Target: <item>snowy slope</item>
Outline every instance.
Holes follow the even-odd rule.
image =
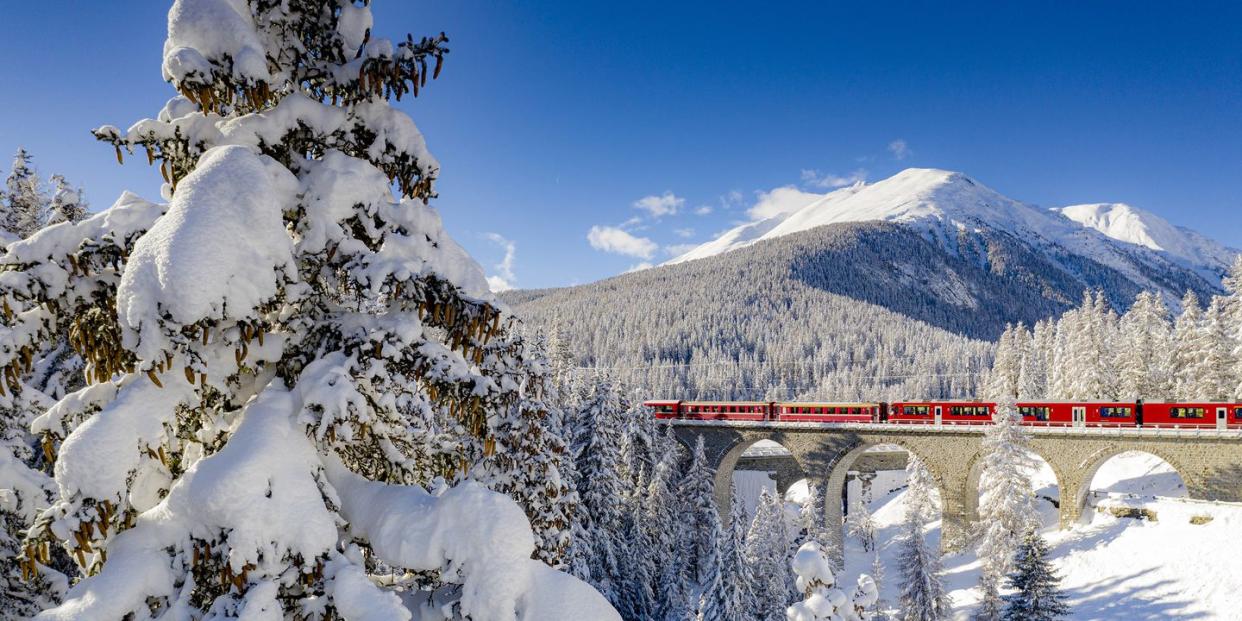
[[[1123,203],[1097,203],[1076,205],[1052,209],[1068,218],[1084,226],[1098,231],[1115,240],[1145,247],[1163,254],[1188,267],[1197,268],[1206,267],[1217,273],[1227,269],[1238,251],[1226,247],[1192,230],[1174,225],[1159,216]]]
[[[1237,619],[1242,605],[1242,573],[1237,572],[1236,533],[1242,526],[1242,505],[1187,500],[1180,478],[1164,461],[1145,453],[1124,453],[1105,463],[1093,478],[1094,504],[1142,507],[1157,513],[1157,522],[1116,517],[1089,509],[1085,521],[1065,531],[1057,530],[1057,510],[1044,500],[1039,506],[1056,569],[1062,577],[1062,588],[1067,594],[1073,620],[1129,619]],[[904,512],[904,472],[880,472],[873,484],[873,499],[870,508],[879,526],[877,536],[886,573],[881,595],[892,606],[898,601],[899,584],[896,539]],[[968,620],[978,597],[979,563],[972,552],[944,558],[944,582],[954,605],[954,620]],[[844,584],[853,584],[859,574],[871,572],[871,554],[861,550],[858,540],[847,539]],[[1045,463],[1031,478],[1037,494],[1057,497],[1055,477]],[[785,499],[799,502],[806,487],[795,484]],[[933,542],[939,541],[939,522],[933,523],[927,537]],[[1189,522],[1193,516],[1212,516],[1211,522],[1197,526]],[[856,487],[851,490],[851,503],[858,497]]]
[[[1073,207],[1062,210],[1044,209],[1006,197],[963,174],[939,169],[908,169],[884,180],[868,185],[859,184],[823,195],[812,195],[801,208],[742,225],[668,262],[677,263],[713,256],[767,240],[831,224],[868,221],[884,221],[908,225],[953,254],[967,254],[996,239],[998,233],[1053,258],[1069,272],[1082,272],[1083,268],[1064,257],[1070,255],[1114,269],[1139,287],[1162,290],[1174,300],[1187,288],[1219,288],[1220,275],[1237,252],[1146,213],[1130,209],[1132,218],[1091,217],[1088,209]],[[1118,209],[1101,208],[1097,212],[1122,214]],[[1104,225],[1112,220],[1125,224]]]

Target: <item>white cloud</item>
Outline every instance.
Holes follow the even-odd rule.
[[[730,191],[721,197],[721,202],[725,207],[739,205],[744,201],[744,196],[742,192],[736,189]]]
[[[514,288],[513,284],[516,280],[514,272],[514,266],[516,251],[516,243],[494,232],[487,232],[485,237],[502,248],[505,252],[501,262],[493,266],[497,273],[487,278],[490,287],[494,292],[498,292]]]
[[[713,210],[712,206],[704,205],[697,207],[694,211],[694,213],[701,216],[711,214]]]
[[[888,144],[888,149],[892,154],[895,159],[900,160],[904,159],[913,153],[904,139],[896,139]]]
[[[631,218],[630,218],[620,224],[618,228],[627,229],[633,229],[643,222],[643,218],[636,216]],[[640,231],[643,227],[639,227]]]
[[[601,251],[646,259],[651,259],[659,248],[657,244],[649,239],[635,236],[624,230],[616,227],[595,225],[588,232],[587,239],[592,247]]]
[[[666,191],[661,195],[652,195],[646,196],[634,202],[633,207],[646,211],[653,217],[658,218],[667,215],[675,214],[685,204],[685,199],[677,196],[670,191]]]
[[[664,248],[664,252],[671,257],[678,257],[698,247],[700,244],[689,243],[684,244],[676,244],[666,245]]]
[[[511,283],[498,276],[488,276],[486,280],[488,281],[489,288],[492,292],[497,293],[510,290],[514,288]]]
[[[747,211],[752,220],[760,220],[783,214],[791,213],[822,197],[824,195],[813,193],[805,192],[793,186],[783,186],[767,192],[759,192],[758,201]]]
[[[818,170],[804,169],[801,172],[801,180],[806,184],[813,187],[822,188],[835,188],[842,187],[865,181],[867,176],[867,170],[859,168],[845,176],[829,173],[822,173]]]
[[[674,233],[680,237],[684,238],[688,238],[693,237],[695,233],[695,229],[691,228],[680,228],[674,230]]]
[[[649,262],[644,261],[633,265],[628,268],[624,273],[631,273],[640,271],[652,268],[653,264]]]

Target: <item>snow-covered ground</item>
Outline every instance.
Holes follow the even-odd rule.
[[[1063,532],[1057,528],[1057,510],[1049,499],[1059,499],[1054,477],[1045,463],[1031,478],[1041,498],[1039,506],[1055,564],[1076,620],[1237,619],[1242,608],[1242,560],[1238,558],[1237,534],[1242,528],[1242,505],[1188,500],[1180,477],[1164,461],[1145,453],[1123,453],[1102,466],[1091,483],[1093,492],[1083,522]],[[899,591],[896,536],[904,513],[904,472],[880,472],[873,483],[871,508],[879,527],[877,534],[885,571],[881,595],[891,606],[897,603]],[[955,605],[956,619],[967,619],[977,600],[979,565],[973,551],[944,558],[945,584]],[[847,538],[844,584],[852,584],[861,573],[870,573],[871,554],[863,551],[857,540]],[[1143,508],[1155,513],[1156,521],[1117,517],[1096,511],[1096,506]],[[746,473],[747,486],[739,486],[739,495],[759,489],[753,473]],[[785,498],[793,503],[800,500],[806,488],[795,484]],[[927,535],[932,543],[938,545],[940,523],[936,521]],[[1190,522],[1194,518],[1211,517],[1210,523],[1196,525]],[[859,497],[857,483],[851,491],[851,501]]]

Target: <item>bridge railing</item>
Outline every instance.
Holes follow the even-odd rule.
[[[945,424],[939,425],[926,423],[896,425],[892,423],[835,423],[813,422],[747,421],[711,421],[680,419],[661,419],[660,422],[666,422],[675,426],[702,427],[789,429],[802,430],[831,429],[874,432],[893,432],[959,433],[966,432],[984,433],[989,424]],[[1242,429],[1223,430],[1212,428],[1144,427],[1115,427],[1029,426],[1030,431],[1038,435],[1089,436],[1118,437],[1171,437],[1191,439],[1242,439]]]

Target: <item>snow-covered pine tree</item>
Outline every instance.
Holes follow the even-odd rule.
[[[1233,383],[1230,393],[1236,398],[1242,398],[1242,254],[1235,258],[1228,274],[1223,280],[1223,285],[1228,294],[1227,298],[1226,315],[1233,347]]]
[[[718,578],[714,579],[709,575],[704,581],[698,604],[696,621],[732,621],[736,619],[748,619],[757,605],[752,587],[752,578],[744,554],[745,518],[736,487],[731,485],[731,496],[730,519],[728,525],[723,525],[719,545]]]
[[[1172,398],[1187,401],[1201,399],[1200,380],[1202,361],[1206,353],[1206,348],[1202,334],[1202,309],[1198,296],[1192,291],[1187,291],[1181,302],[1182,310],[1174,324],[1172,340]]]
[[[1026,399],[1038,399],[1042,391],[1041,387],[1043,370],[1041,366],[1042,362],[1035,348],[1035,338],[1032,332],[1019,323],[1017,338],[1022,355],[1020,365],[1016,394],[1017,398]]]
[[[746,535],[745,556],[753,581],[753,590],[758,606],[753,612],[755,619],[762,621],[781,619],[791,598],[790,585],[786,568],[789,557],[790,542],[784,514],[784,504],[780,496],[768,491],[765,487],[761,492],[756,511]]]
[[[883,596],[883,587],[886,574],[883,562],[880,555],[880,550],[878,545],[873,555],[870,575],[876,587],[877,595],[876,601],[873,607],[872,618],[877,621],[885,621],[889,618],[888,615],[889,604]]]
[[[1008,585],[1014,592],[1005,596],[1004,621],[1052,621],[1066,617],[1069,613],[1069,608],[1065,601],[1065,595],[1059,591],[1059,578],[1049,560],[1047,544],[1039,533],[1032,529],[1024,538],[1016,553],[1013,572],[1008,578]]]
[[[10,172],[7,178],[2,203],[3,210],[0,214],[0,229],[9,234],[12,238],[21,239],[28,237],[44,225],[47,205],[47,200],[38,175],[31,163],[31,155],[24,149],[19,149],[15,155]]]
[[[1221,296],[1213,296],[1209,304],[1202,323],[1200,339],[1203,344],[1204,355],[1201,361],[1201,372],[1199,376],[1199,394],[1206,400],[1219,402],[1231,400],[1231,394],[1237,383],[1235,375],[1236,366],[1233,353],[1236,346],[1231,337],[1226,298]]]
[[[672,621],[684,621],[692,616],[692,598],[696,589],[692,587],[686,550],[690,539],[697,534],[688,530],[689,526],[685,520],[689,513],[689,507],[682,502],[674,487],[681,455],[677,442],[671,435],[671,427],[667,427],[658,445],[661,454],[653,469],[651,478],[641,502],[648,514],[643,542],[653,568],[652,573],[656,618]]]
[[[934,511],[931,497],[934,481],[923,462],[917,456],[911,455],[907,463],[907,488],[905,492],[905,516],[899,542],[900,548],[898,559],[902,583],[898,618],[902,621],[942,621],[950,616],[951,606],[941,581],[941,563],[939,554],[929,548],[925,539],[924,530]]]
[[[796,578],[796,587],[803,599],[787,607],[784,614],[787,621],[858,621],[859,617],[855,612],[853,604],[843,591],[835,586],[836,582],[827,553],[823,550],[817,542],[809,541],[800,546],[792,558],[791,565]]]
[[[654,618],[658,604],[654,587],[658,569],[655,565],[654,552],[647,547],[647,533],[651,530],[648,512],[642,497],[649,479],[646,466],[639,466],[633,480],[633,486],[625,490],[623,498],[624,508],[617,586],[617,596],[614,605],[623,618],[629,621],[637,621]]]
[[[551,363],[551,369],[552,381],[558,390],[566,399],[570,399],[577,394],[576,388],[577,374],[575,358],[561,315],[557,313],[554,317],[548,336],[548,350]],[[562,404],[566,408],[574,407],[574,403],[567,401]]]
[[[1017,396],[1022,357],[1017,336],[1018,328],[1012,325],[1007,325],[1004,331],[997,341],[996,352],[992,368],[988,375],[986,394],[994,398],[1000,398],[1006,395],[1013,397]]]
[[[1067,400],[1072,398],[1073,388],[1073,340],[1077,330],[1078,313],[1072,309],[1065,313],[1056,321],[1049,375],[1049,382],[1046,394],[1046,398]]]
[[[444,231],[428,201],[438,169],[413,121],[386,101],[422,87],[445,53],[443,36],[394,43],[372,36],[370,7],[332,0],[236,3],[229,0],[177,0],[169,14],[164,71],[177,92],[156,118],[94,132],[122,154],[141,147],[167,178],[164,206],[126,194],[111,208],[75,224],[62,224],[9,247],[0,284],[7,312],[0,351],[10,377],[24,377],[40,344],[67,339],[86,361],[87,387],[67,396],[32,424],[54,464],[59,495],[28,538],[22,564],[41,572],[50,545],[64,545],[89,575],[39,619],[231,616],[410,619],[410,611],[389,585],[369,578],[379,568],[398,579],[431,573],[447,584],[456,613],[475,619],[617,618],[598,593],[530,558],[536,546],[528,521],[514,501],[467,479],[499,446],[522,395],[526,353],[491,298],[482,271]],[[432,495],[418,486],[437,476],[441,477]]]
[[[1014,552],[1028,531],[1038,526],[1029,476],[1035,465],[1030,455],[1028,431],[1020,425],[1020,418],[1012,401],[998,403],[994,422],[985,433],[982,444],[983,454],[980,478],[981,495],[977,528],[979,533],[977,549],[982,566],[981,581],[985,596],[978,619],[989,619],[999,608],[999,586],[1012,568]]]
[[[557,400],[557,393],[548,376],[549,366],[542,347],[538,342],[529,347],[514,336],[515,345],[523,352],[526,371],[521,388],[521,398],[508,407],[508,420],[512,422],[495,432],[497,449],[470,473],[472,477],[513,498],[525,510],[537,539],[536,557],[556,569],[565,569],[577,514],[578,495],[575,486],[575,468],[564,434],[563,412],[551,404]]]
[[[878,583],[869,575],[861,574],[851,595],[851,601],[854,617],[860,621],[867,621],[874,618],[876,607],[879,601]]]
[[[794,551],[804,543],[811,541],[817,541],[823,550],[828,550],[831,557],[830,539],[823,518],[823,498],[820,488],[813,483],[808,482],[807,494],[800,505],[798,515],[798,532],[794,542]]]
[[[859,502],[853,508],[847,520],[847,526],[849,534],[857,539],[865,552],[872,552],[876,550],[876,532],[877,524],[870,510],[871,496],[870,486],[864,486]]]
[[[57,603],[67,587],[69,576],[76,576],[73,565],[59,549],[49,547],[47,560],[36,567],[37,573],[31,573],[29,564],[17,560],[29,552],[24,545],[26,534],[40,513],[49,506],[57,491],[55,481],[42,470],[47,464],[36,437],[29,433],[28,428],[35,415],[49,407],[50,403],[42,392],[24,386],[20,391],[0,393],[0,618],[29,618],[41,610]]]
[[[625,496],[629,486],[622,478],[621,432],[626,404],[609,378],[600,372],[593,379],[591,389],[575,418],[585,445],[578,457],[577,469],[580,504],[579,517],[586,535],[581,540],[589,546],[585,552],[589,581],[611,601],[617,601],[622,581],[621,556],[624,552]]]
[[[87,217],[88,207],[82,197],[82,192],[80,188],[73,188],[62,175],[56,174],[51,177],[53,188],[52,197],[47,209],[47,217],[46,224],[51,225],[63,222],[79,222]]]
[[[681,518],[684,522],[688,541],[685,549],[687,574],[697,586],[704,588],[710,576],[719,573],[720,553],[720,541],[722,530],[719,511],[715,503],[714,488],[714,472],[708,463],[705,451],[705,443],[702,436],[697,436],[691,457],[679,489],[684,512]]]
[[[1149,401],[1160,401],[1166,398],[1169,388],[1169,375],[1168,356],[1170,349],[1170,326],[1167,308],[1158,295],[1152,292],[1144,291],[1137,296],[1134,303],[1122,318],[1120,325],[1120,337],[1124,345],[1120,348],[1118,360],[1120,368],[1120,383],[1119,396],[1127,400],[1143,399]]]

